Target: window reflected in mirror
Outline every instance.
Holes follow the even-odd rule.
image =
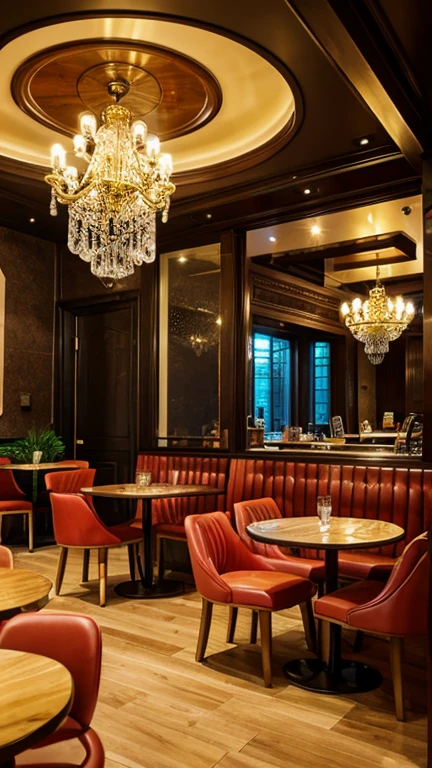
[[[158,446],[191,446],[213,448],[220,448],[219,417],[220,341],[221,320],[220,311],[220,243],[197,248],[162,254],[160,262],[159,412]]]

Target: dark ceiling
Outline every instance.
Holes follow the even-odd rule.
[[[366,58],[369,53],[377,79],[390,83],[391,73],[385,73],[377,53],[379,38],[384,36],[394,55],[405,74],[398,94],[392,93],[393,101],[400,99],[402,117],[406,106],[406,122],[414,133],[418,126],[408,107],[417,115],[427,108],[423,100],[429,82],[424,71],[427,62],[423,14],[428,12],[427,4],[419,0],[346,0],[342,3],[331,0],[266,0],[266,4],[256,0],[128,0],[107,1],[103,5],[103,15],[136,15],[170,19],[208,28],[239,40],[287,67],[298,86],[301,96],[303,116],[301,125],[288,145],[272,157],[248,169],[218,178],[180,186],[173,200],[170,222],[159,229],[161,243],[175,242],[178,235],[208,238],[210,233],[246,224],[250,227],[342,208],[360,202],[382,200],[419,192],[420,172],[404,157],[402,142],[396,144],[345,74],[333,61],[324,41],[317,38],[304,18],[299,18],[298,10],[322,13],[323,31],[331,13],[337,15],[345,29],[361,17],[366,34],[353,41]],[[49,191],[42,179],[43,170],[0,158],[0,224],[61,243],[66,240],[66,211],[54,219],[49,216]],[[101,3],[97,0],[64,0],[60,3],[48,0],[35,3],[24,0],[19,5],[11,4],[0,14],[0,46],[26,30],[69,19],[101,14]],[[365,150],[355,145],[355,139],[366,135],[373,138]],[[307,181],[313,192],[306,200],[301,191]],[[423,114],[418,122],[422,126]]]

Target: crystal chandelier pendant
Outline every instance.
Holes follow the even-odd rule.
[[[75,167],[66,165],[66,152],[59,144],[52,148],[52,172],[44,178],[52,187],[50,213],[57,215],[57,202],[69,206],[68,246],[70,251],[89,263],[91,271],[107,285],[131,275],[135,267],[156,260],[156,211],[162,210],[162,221],[167,221],[171,196],[176,188],[170,180],[172,169],[171,155],[161,153],[158,137],[147,134],[147,125],[140,119],[131,124],[131,112],[117,103],[109,105],[103,112],[99,130],[94,115],[84,115],[81,119],[81,133],[74,137],[74,153],[88,162],[88,168],[81,177]],[[130,89],[124,80],[116,80],[108,84],[108,92],[118,100]]]
[[[399,296],[394,300],[386,295],[385,287],[381,285],[379,268],[377,265],[376,284],[369,292],[369,299],[362,301],[358,296],[350,303],[346,302],[340,307],[346,325],[356,339],[365,344],[365,352],[372,364],[376,365],[381,363],[384,359],[385,354],[389,351],[389,342],[398,338],[407,327],[413,318],[415,313],[412,301],[405,302],[403,298]]]

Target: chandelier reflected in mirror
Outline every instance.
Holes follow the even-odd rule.
[[[406,302],[400,295],[394,299],[387,296],[385,289],[380,280],[380,271],[377,265],[376,276],[376,284],[369,292],[369,299],[363,301],[358,296],[350,303],[346,302],[342,304],[341,311],[346,325],[356,339],[365,345],[365,352],[371,363],[376,365],[381,363],[389,349],[389,342],[396,340],[407,327],[413,318],[415,313],[414,307],[411,301]]]
[[[167,222],[171,196],[176,188],[170,180],[172,169],[171,154],[161,153],[158,136],[148,134],[146,124],[140,120],[132,121],[131,111],[117,103],[129,91],[129,84],[120,78],[107,83],[108,94],[116,99],[116,103],[108,105],[102,113],[99,130],[94,114],[83,114],[80,124],[81,133],[75,136],[73,142],[76,156],[85,160],[89,165],[81,176],[77,168],[66,164],[66,152],[60,144],[53,145],[51,155],[52,171],[44,180],[52,187],[50,213],[57,216],[57,202],[69,206],[68,249],[90,264],[91,272],[105,282],[120,280],[134,273],[134,267],[154,261],[156,253],[156,212],[162,209],[162,221]]]

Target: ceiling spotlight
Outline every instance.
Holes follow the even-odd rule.
[[[303,194],[306,195],[312,194],[311,193],[311,189],[309,188],[304,188],[303,190]]]
[[[185,263],[187,261],[186,257],[182,256],[181,255],[178,259],[179,262],[181,263]]]
[[[318,225],[314,225],[311,227],[311,231],[312,235],[318,235],[321,233],[321,229]]]
[[[206,216],[207,219],[211,219],[212,218],[212,214],[211,213],[207,213]]]
[[[375,134],[369,134],[369,135],[358,137],[353,140],[353,143],[355,146],[362,147],[368,146],[375,138]]]
[[[270,236],[269,239],[270,242],[276,242],[276,237],[272,236]]]
[[[29,221],[30,223],[34,223],[35,222],[35,218],[30,218]]]

